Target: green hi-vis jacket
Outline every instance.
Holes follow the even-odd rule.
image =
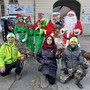
[[[19,56],[21,56],[21,54],[16,47],[14,43],[11,45],[9,43],[5,42],[0,48],[0,68],[5,66],[6,64],[10,64],[16,61]]]

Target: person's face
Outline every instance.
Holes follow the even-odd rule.
[[[18,20],[20,21],[19,22],[23,23],[22,22],[24,21],[23,18]]]
[[[74,47],[78,44],[74,41],[71,41],[70,43],[71,47]]]
[[[67,16],[72,17],[74,16],[74,14],[70,14]]]
[[[33,24],[31,22],[27,22],[28,26],[29,25]]]
[[[11,37],[7,37],[9,38],[7,39],[9,43],[13,43],[14,41],[14,37],[10,36]]]
[[[47,44],[50,44],[48,45],[52,44],[52,39],[53,38],[49,37],[47,39]]]

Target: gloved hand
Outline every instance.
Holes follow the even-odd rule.
[[[41,27],[38,27],[34,29],[38,30],[41,29],[39,28]]]
[[[67,69],[64,69],[64,74],[68,74],[69,73]]]
[[[54,33],[49,34],[52,36],[54,36]]]
[[[89,65],[84,63],[85,64],[80,64],[82,68],[87,69],[88,69]]]
[[[80,31],[81,33],[80,29],[75,29],[74,32],[75,35],[80,35]]]
[[[60,28],[60,34],[62,35],[68,30],[66,28],[62,28],[61,30]]]
[[[26,40],[27,39],[23,39],[22,42],[25,42]]]

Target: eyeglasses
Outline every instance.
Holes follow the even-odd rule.
[[[53,40],[51,39],[46,39],[51,41]]]

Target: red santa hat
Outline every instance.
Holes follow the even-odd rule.
[[[27,16],[26,20],[25,18],[26,22],[31,22],[31,17],[29,16]]]
[[[72,14],[75,16],[76,15],[74,10],[70,10],[67,14],[67,15]]]
[[[23,18],[23,15],[21,14],[19,14],[15,17],[18,19]]]

